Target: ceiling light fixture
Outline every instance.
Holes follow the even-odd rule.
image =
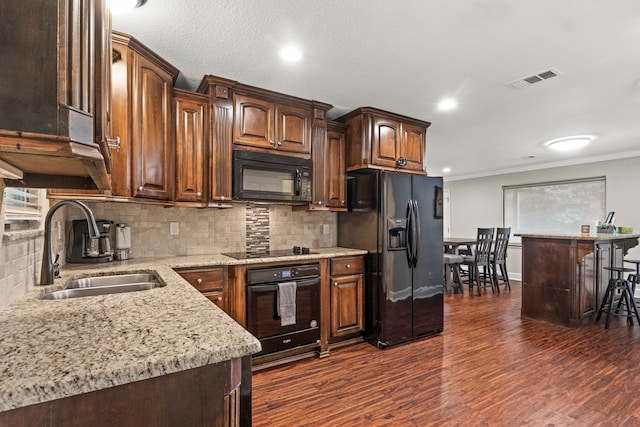
[[[452,98],[445,98],[439,102],[437,108],[441,111],[449,111],[454,110],[457,106],[458,104],[456,100]]]
[[[136,8],[140,7],[146,3],[146,0],[109,0],[109,8],[112,13],[117,15],[126,13]]]
[[[579,135],[577,136],[572,136],[555,139],[549,141],[545,143],[545,146],[554,150],[561,151],[570,151],[579,149],[589,144],[595,137],[588,135]]]
[[[294,62],[299,61],[302,57],[302,53],[300,49],[294,46],[285,46],[287,47],[283,47],[280,51],[280,54],[281,58],[289,62]]]
[[[451,168],[449,167],[444,167],[442,170],[443,173],[447,173],[451,172]]]

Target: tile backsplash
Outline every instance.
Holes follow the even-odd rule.
[[[313,212],[293,211],[288,205],[264,205],[248,203],[234,203],[233,208],[225,209],[168,208],[152,205],[110,202],[87,202],[97,218],[130,225],[132,230],[131,258],[163,257],[228,252],[244,252],[245,248],[281,250],[291,248],[295,245],[316,248],[337,246],[337,215],[330,212]],[[2,237],[0,249],[0,309],[33,288],[40,275],[44,233],[36,231]],[[52,220],[52,235],[53,257],[59,253],[61,266],[65,263],[66,242],[70,237],[71,220],[84,218],[78,209],[65,207],[56,212]],[[170,222],[178,222],[179,235],[170,235]],[[116,245],[112,235],[112,248]]]

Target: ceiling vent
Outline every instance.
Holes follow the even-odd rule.
[[[505,83],[505,86],[515,89],[519,89],[524,88],[551,78],[559,76],[563,74],[558,70],[554,68],[550,68],[530,76],[523,77],[507,83]]]

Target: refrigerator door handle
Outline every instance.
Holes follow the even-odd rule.
[[[417,200],[412,200],[413,206],[412,213],[414,217],[412,221],[412,233],[415,233],[415,238],[412,238],[413,243],[416,247],[412,250],[413,254],[413,267],[416,267],[418,262],[420,234],[420,230],[419,213]]]
[[[413,204],[411,198],[407,205],[407,227],[406,231],[407,237],[407,242],[406,246],[407,254],[408,267],[411,268],[413,267],[414,258],[413,257],[413,235],[412,231],[413,227]]]

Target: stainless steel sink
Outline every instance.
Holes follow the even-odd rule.
[[[51,292],[42,296],[40,299],[49,300],[75,298],[80,297],[102,295],[148,290],[165,285],[154,275],[143,273],[141,274],[132,274],[89,277],[71,280],[66,284],[65,289]]]
[[[99,276],[87,277],[70,280],[65,284],[65,289],[85,288],[109,286],[115,286],[125,284],[130,284],[144,282],[159,282],[158,278],[155,275],[146,273],[139,273],[135,274],[125,274],[117,275]]]

